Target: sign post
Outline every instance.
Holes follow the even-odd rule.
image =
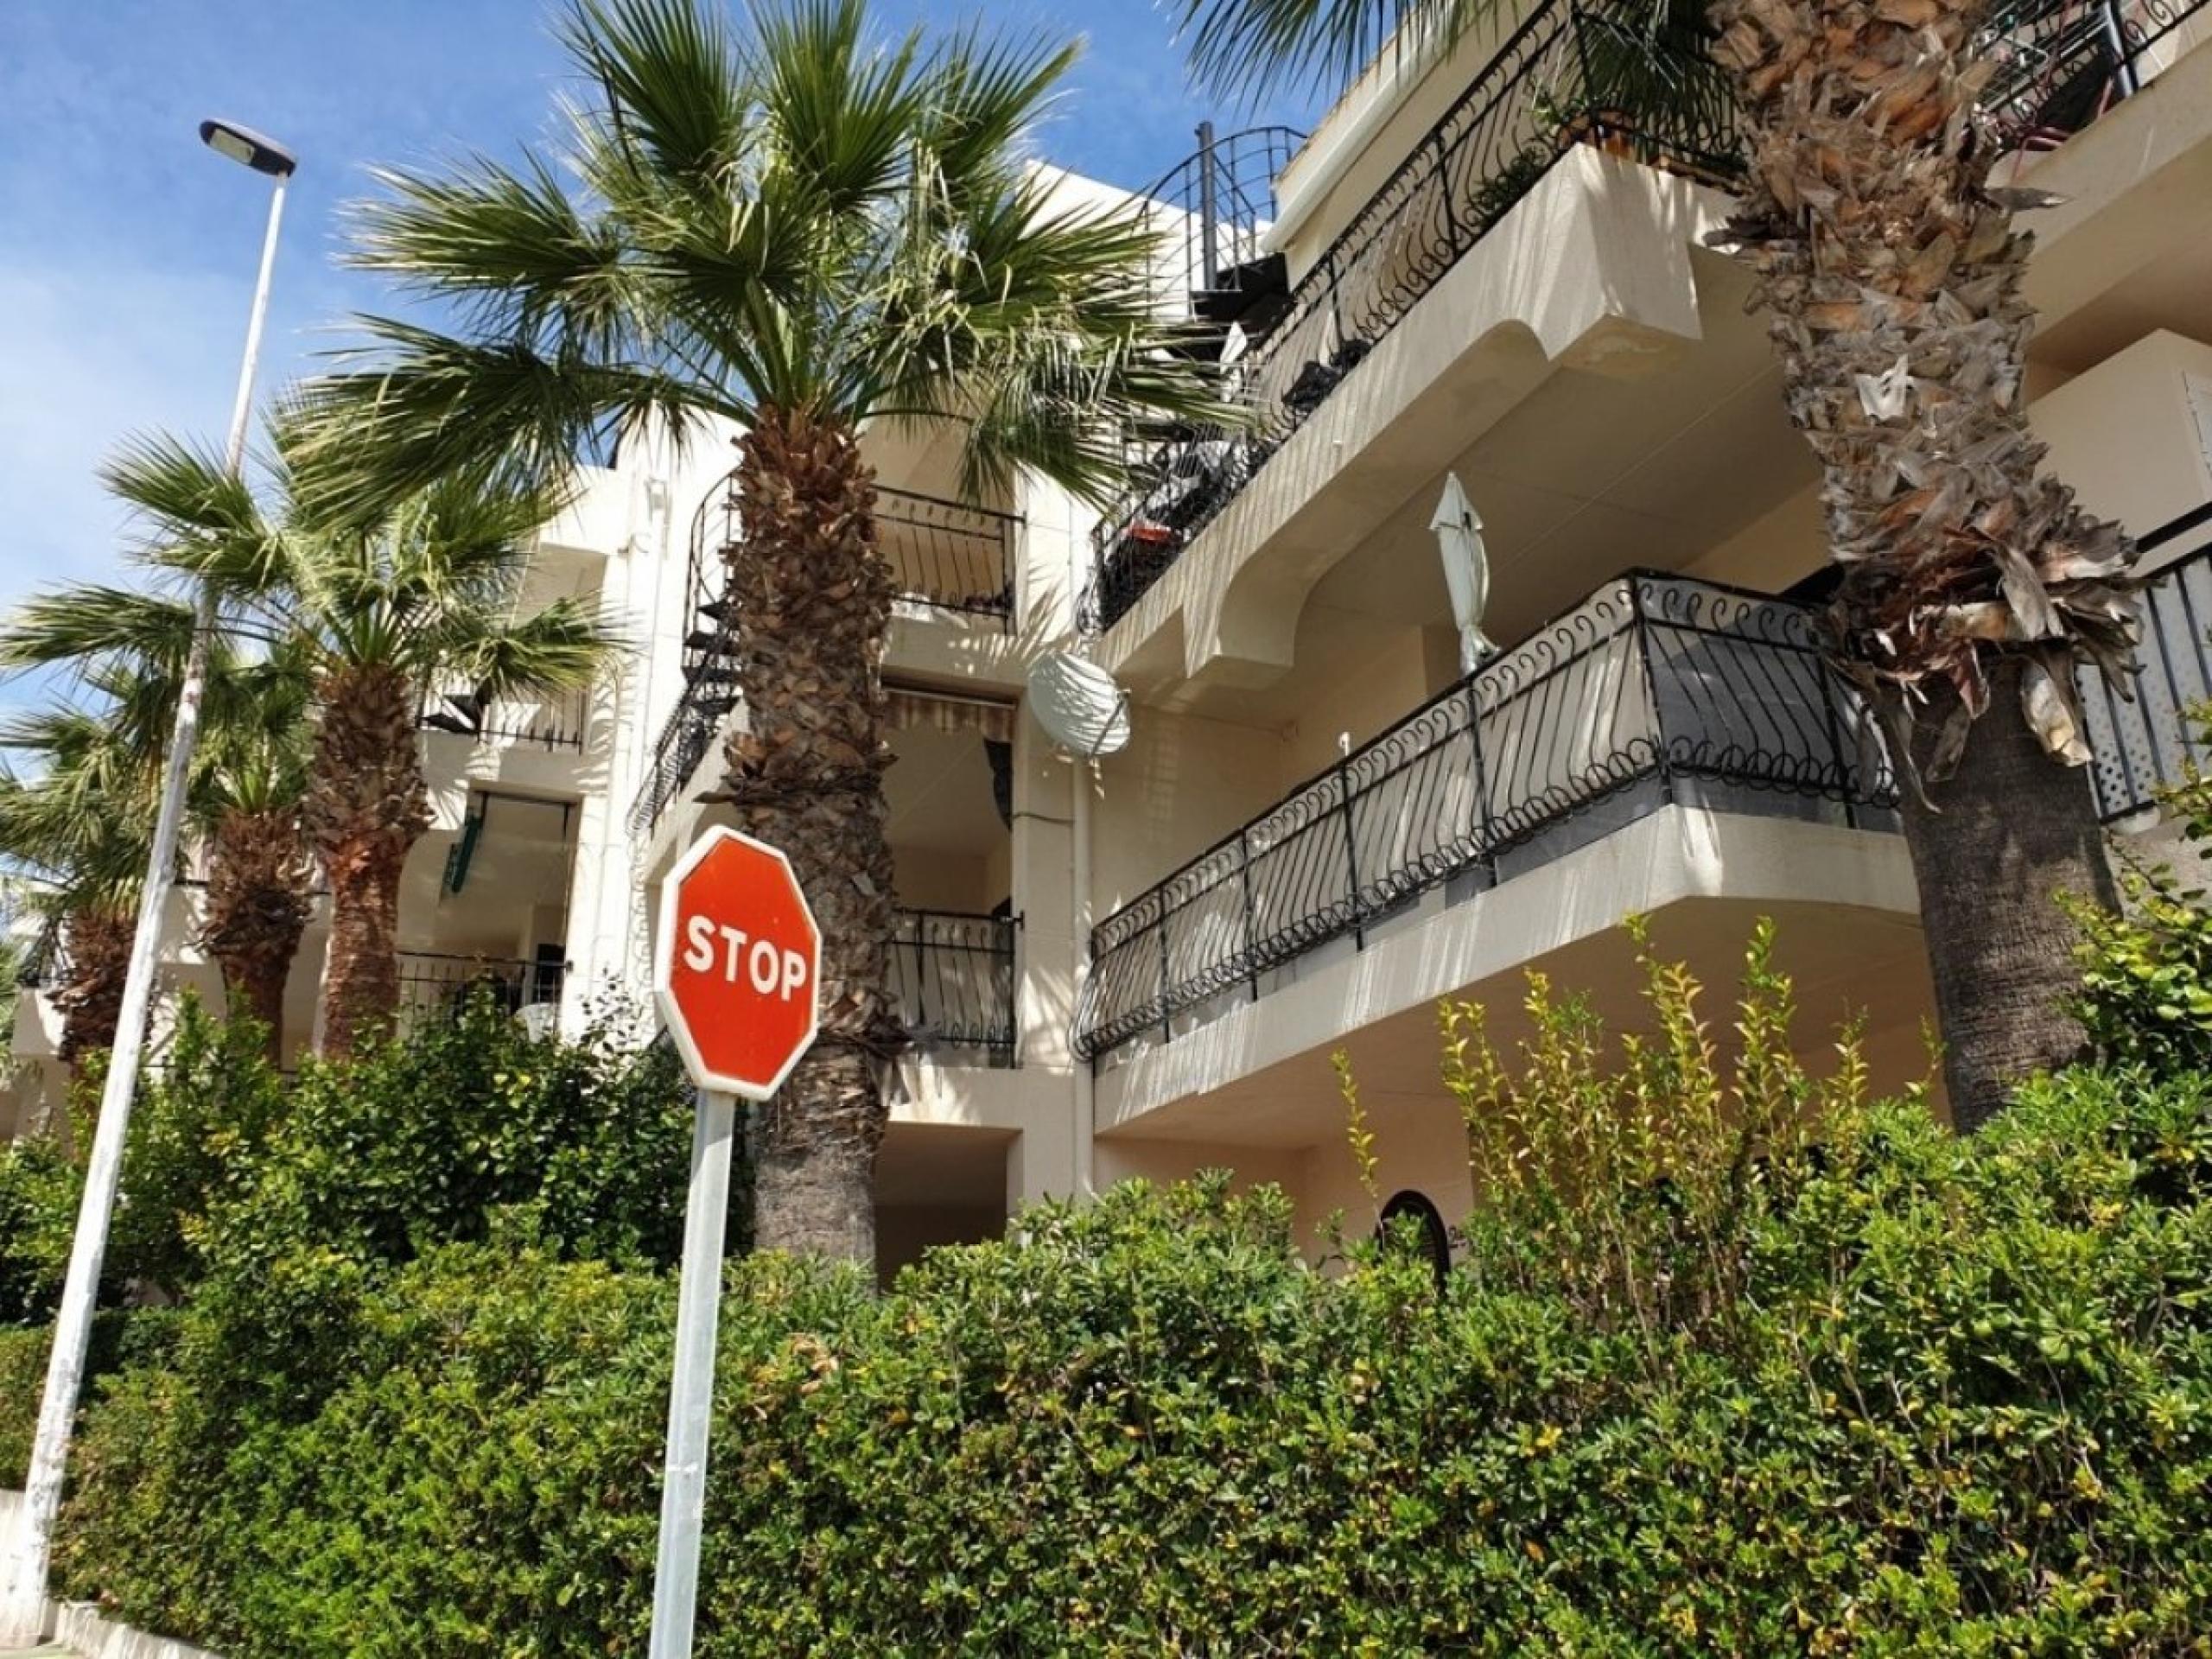
[[[653,982],[658,1007],[697,1090],[648,1659],[689,1659],[692,1648],[736,1098],[766,1101],[785,1079],[813,1040],[818,1027],[820,934],[786,857],[779,850],[725,827],[707,831],[679,860],[664,882]]]

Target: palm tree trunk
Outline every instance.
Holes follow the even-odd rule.
[[[92,908],[71,913],[66,927],[67,974],[52,998],[64,1017],[59,1056],[74,1068],[80,1067],[84,1058],[93,1052],[111,1048],[117,1032],[135,932],[135,918],[128,910]]]
[[[255,811],[230,810],[219,821],[212,842],[202,944],[219,963],[232,1015],[247,1014],[262,1025],[271,1064],[282,1063],[284,993],[308,918],[307,866],[296,811],[282,808]]]
[[[397,957],[399,888],[408,854],[427,829],[430,818],[416,731],[415,689],[397,669],[374,664],[346,666],[326,677],[305,819],[333,898],[332,927],[322,990],[322,1052],[330,1058],[346,1058],[372,1036],[391,1031],[399,1003]]]
[[[384,848],[372,845],[342,850],[328,861],[334,912],[323,985],[323,1053],[329,1058],[348,1058],[367,1042],[390,1034],[396,1022],[400,997],[398,971],[398,895],[404,855],[394,860]]]
[[[873,1172],[886,1121],[880,1075],[904,1038],[887,988],[887,950],[893,922],[893,880],[881,779],[887,764],[880,671],[890,619],[893,584],[875,544],[874,481],[851,430],[800,412],[765,409],[740,448],[737,480],[745,542],[728,551],[743,713],[727,747],[728,776],[721,792],[743,830],[785,850],[822,931],[822,1037],[780,1093],[749,1118],[757,1246],[874,1264]]]
[[[2064,1065],[2080,1055],[2085,1038],[2066,1001],[2080,986],[2075,935],[2057,900],[2062,893],[2088,898],[2112,909],[2119,903],[2087,773],[2055,766],[2028,726],[2005,715],[1977,723],[1963,764],[1950,782],[1934,791],[1934,809],[1907,792],[1902,815],[1915,869],[1944,1048],[1944,1075],[1954,1122],[1961,1130],[1976,1128],[2005,1107],[2012,1084],[2036,1071]],[[1925,721],[1915,731],[1924,765],[1942,727]],[[1993,676],[2000,701],[2020,670],[2010,664]]]
[[[1749,177],[1726,239],[1741,250],[1781,361],[1788,410],[1821,462],[1830,540],[1846,573],[1830,620],[1840,667],[1867,690],[1938,810],[1916,802],[1907,815],[1958,1121],[1972,1125],[1999,1107],[2012,1082],[2071,1052],[2077,1037],[2057,1009],[2077,980],[2052,895],[2063,888],[2107,905],[2114,896],[2080,766],[2088,753],[2071,677],[2076,654],[2117,666],[2132,649],[2131,549],[2118,527],[2082,513],[2067,487],[2037,471],[2044,452],[2028,429],[2023,388],[2033,314],[2018,292],[2031,240],[2012,227],[2009,198],[1988,187],[1993,148],[1974,105],[1970,48],[1983,8],[1974,0],[1719,0],[1715,58],[1731,74],[1751,125]]]

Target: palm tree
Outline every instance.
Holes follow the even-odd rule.
[[[284,1054],[284,995],[312,908],[312,874],[304,824],[312,754],[311,684],[298,642],[287,640],[270,658],[238,670],[228,696],[218,697],[219,678],[210,686],[193,793],[194,820],[206,855],[206,890],[199,943],[219,965],[230,1014],[247,1014],[262,1027],[272,1064]]]
[[[311,909],[310,882],[301,827],[309,731],[308,679],[296,644],[248,655],[226,639],[210,652],[202,696],[202,735],[188,789],[192,823],[205,856],[206,898],[199,942],[219,965],[231,1012],[249,1014],[264,1026],[272,1058],[283,1054],[283,994]],[[89,715],[71,708],[50,711],[21,724],[0,742],[50,757],[86,721],[108,752],[108,789],[128,790],[133,810],[150,819],[194,624],[191,607],[179,601],[127,589],[87,587],[33,598],[0,627],[0,667],[66,664],[100,701]]]
[[[60,1058],[79,1069],[89,1054],[113,1046],[134,933],[138,893],[150,846],[153,798],[148,774],[105,712],[61,707],[17,718],[0,735],[0,747],[34,758],[35,772],[0,771],[0,852],[60,951],[58,974],[48,994],[63,1019]]]
[[[2078,1053],[2082,1034],[2066,1007],[2076,974],[2055,899],[2063,891],[2117,904],[2084,766],[2089,756],[2073,673],[2079,660],[2119,674],[2133,651],[2132,548],[2119,526],[2083,514],[2067,487],[2038,470],[2044,452],[2026,423],[2024,368],[2034,316],[2019,293],[2031,239],[2012,228],[2012,208],[2036,195],[1990,187],[1998,149],[1974,102],[1989,66],[1978,60],[1976,30],[1986,8],[1970,0],[1715,0],[1705,16],[1707,55],[1730,81],[1748,135],[1746,165],[1727,238],[1749,265],[1782,366],[1786,409],[1820,461],[1832,548],[1843,575],[1828,619],[1838,664],[1873,696],[1910,784],[1903,817],[1918,881],[1955,1120],[1972,1128],[2001,1108],[2014,1081]],[[1178,0],[1199,73],[1220,85],[1287,71],[1357,72],[1392,38],[1417,53],[1494,15],[1499,0]],[[1678,8],[1623,3],[1618,36],[1679,52]],[[1685,98],[1698,95],[1697,77],[1675,77]]]
[[[741,827],[790,853],[823,932],[823,1036],[776,1102],[752,1116],[757,1238],[765,1247],[873,1260],[873,1162],[886,1119],[879,1073],[904,1039],[886,981],[894,887],[885,830],[882,664],[893,594],[861,435],[874,422],[957,433],[970,495],[1001,489],[1027,467],[1085,497],[1105,499],[1122,478],[1118,433],[1127,418],[1224,415],[1181,359],[1148,277],[1154,239],[1137,214],[1058,207],[1050,175],[1023,166],[1019,149],[1075,52],[964,33],[932,45],[916,35],[876,45],[863,0],[759,0],[736,32],[700,0],[579,0],[563,33],[590,98],[570,113],[563,153],[512,170],[483,161],[442,175],[387,172],[384,197],[359,213],[354,260],[459,315],[454,333],[369,319],[382,361],[315,389],[309,412],[330,450],[359,453],[405,486],[492,458],[543,476],[632,422],[722,416],[743,427],[734,474],[745,539],[731,554],[730,597],[745,715],[727,747],[726,800]]]
[[[324,1052],[342,1057],[390,1025],[398,1007],[398,887],[408,855],[430,823],[417,723],[424,698],[456,683],[488,699],[581,690],[594,681],[614,642],[598,618],[573,598],[517,613],[531,537],[558,508],[557,495],[477,475],[450,475],[391,501],[372,515],[336,515],[308,506],[309,476],[282,454],[270,461],[277,499],[267,507],[213,455],[168,438],[141,442],[108,469],[111,486],[144,516],[150,531],[143,557],[157,569],[215,585],[228,629],[269,644],[257,705],[269,717],[289,697],[311,696],[315,713],[299,816],[332,896],[332,929],[321,995]],[[241,861],[211,902],[210,925],[236,946],[250,1001],[282,995],[270,959],[293,921],[256,883],[294,868],[283,803],[290,760],[271,730],[254,734],[240,724],[211,751],[218,785],[238,807],[217,846]],[[37,626],[21,626],[0,648],[18,664],[153,650],[177,606],[165,600],[121,605],[111,590],[78,588],[44,598]]]

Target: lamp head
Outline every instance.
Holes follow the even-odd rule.
[[[296,158],[290,151],[273,139],[236,123],[213,119],[201,122],[199,130],[203,142],[218,153],[263,174],[280,179],[289,178],[296,168]]]

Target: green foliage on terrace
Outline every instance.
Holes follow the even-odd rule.
[[[1961,1142],[1916,1102],[1865,1103],[1852,1059],[1816,1077],[1785,1058],[1789,991],[1759,945],[1737,1020],[1743,1061],[1715,1058],[1685,977],[1652,963],[1653,1030],[1624,1056],[1573,1002],[1535,987],[1536,1039],[1503,1055],[1459,1011],[1446,1065],[1497,1197],[1442,1294],[1412,1252],[1354,1243],[1331,1274],[1302,1261],[1284,1199],[1211,1179],[1028,1210],[1004,1243],[937,1251],[880,1296],[856,1274],[759,1257],[732,1265],[725,1298],[700,1655],[2069,1654],[2190,1652],[2212,1613],[2212,1081],[2185,1070],[2084,1070],[2033,1084],[1992,1128]],[[492,1205],[390,1254],[279,1230],[286,1209],[251,1206],[250,1248],[218,1247],[161,1360],[124,1370],[92,1414],[61,1554],[70,1591],[240,1659],[349,1655],[636,1655],[644,1652],[672,1298],[665,1274],[585,1259],[538,1205]],[[1520,1147],[1510,1180],[1485,1163]]]

